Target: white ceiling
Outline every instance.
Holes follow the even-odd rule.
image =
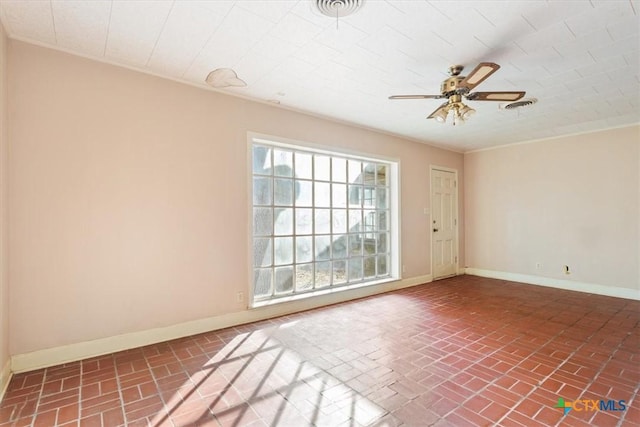
[[[314,9],[315,0],[256,1],[118,0],[0,0],[0,19],[11,38],[35,43],[207,87],[203,81],[212,69],[231,68],[249,85],[223,91],[263,101],[279,101],[281,106],[328,117],[460,151],[628,125],[640,122],[640,0],[434,1],[367,0],[360,11],[337,22]],[[451,64],[465,64],[467,73],[480,61],[496,62],[503,67],[477,88],[481,91],[527,90],[526,97],[538,98],[538,104],[514,110],[500,110],[500,102],[468,102],[478,113],[463,126],[444,125],[425,119],[443,100],[387,100],[392,94],[437,94]]]

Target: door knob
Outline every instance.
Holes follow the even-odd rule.
[[[434,232],[438,232],[440,230],[436,228],[433,229]]]

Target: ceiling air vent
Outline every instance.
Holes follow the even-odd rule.
[[[511,110],[530,106],[534,104],[538,101],[536,98],[526,98],[518,101],[513,102],[505,104],[501,104],[499,108],[506,110]]]
[[[315,0],[316,6],[323,15],[334,18],[341,18],[353,14],[362,7],[364,0]]]

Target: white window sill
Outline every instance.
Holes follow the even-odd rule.
[[[324,295],[335,294],[350,290],[385,284],[385,283],[394,282],[402,279],[399,277],[389,277],[383,279],[350,285],[331,287],[314,291],[279,297],[274,297],[270,299],[254,302],[250,308],[259,308],[278,304],[306,299]]]

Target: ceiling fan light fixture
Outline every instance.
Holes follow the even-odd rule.
[[[452,117],[452,125],[455,126],[463,125],[465,123],[465,119],[461,113],[462,108],[467,106],[461,103],[459,104],[455,104],[450,113]]]
[[[436,119],[440,123],[445,123],[447,116],[451,115],[451,121],[452,125],[456,126],[463,125],[476,111],[476,110],[466,105],[460,101],[456,101],[448,104],[432,115],[431,117]]]
[[[463,120],[467,120],[476,113],[476,110],[464,104],[462,104],[462,108],[458,109],[458,113]]]
[[[477,111],[472,108],[459,101],[450,102],[444,104],[430,115],[428,118],[433,118],[437,122],[442,124],[446,123],[448,117],[451,116],[451,121],[454,126],[463,124]]]
[[[430,116],[430,117],[435,119],[438,123],[444,124],[446,121],[450,109],[449,105],[448,105],[439,109]]]

